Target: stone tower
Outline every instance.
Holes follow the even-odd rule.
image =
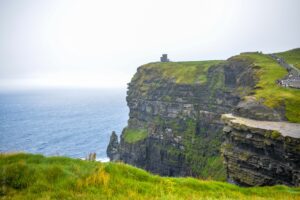
[[[161,62],[169,62],[170,61],[167,56],[169,55],[166,54],[162,54],[162,57],[160,57]]]

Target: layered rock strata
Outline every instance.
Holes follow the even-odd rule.
[[[221,116],[225,126],[223,130],[225,134],[225,141],[222,146],[222,151],[229,180],[240,185],[248,186],[284,184],[287,185],[300,186],[300,124],[281,122],[260,121],[234,116],[230,114],[225,114]]]

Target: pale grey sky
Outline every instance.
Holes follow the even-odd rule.
[[[193,60],[224,59],[244,51],[252,51],[275,52],[300,47],[300,0],[167,0],[43,0],[0,0],[0,89],[43,87],[117,87],[126,88],[126,84],[133,75],[137,67],[148,62],[157,61],[162,53],[168,53],[171,60],[178,61]]]

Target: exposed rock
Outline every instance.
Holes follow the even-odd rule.
[[[110,159],[112,161],[116,161],[120,160],[120,156],[119,147],[118,137],[116,133],[114,132],[116,131],[113,131],[110,137],[109,146],[108,144],[107,151],[107,155]]]
[[[246,186],[265,185],[270,185],[281,184],[299,186],[300,184],[300,124],[297,124],[285,122],[280,122],[260,121],[234,116],[230,114],[224,114],[222,118],[226,126],[224,127],[225,141],[222,146],[222,150],[229,180],[235,183]]]
[[[284,116],[284,109],[281,109],[277,108],[276,110],[268,107],[263,104],[263,103],[258,101],[255,97],[251,96],[252,97],[245,97],[243,101],[239,102],[239,103],[234,110],[234,113],[239,116],[254,119],[261,120],[280,121],[286,118]]]

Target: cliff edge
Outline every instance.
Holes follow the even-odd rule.
[[[281,184],[299,186],[300,184],[300,124],[284,122],[259,121],[235,116],[228,114],[222,115],[222,119],[225,124],[224,131],[226,139],[222,146],[222,150],[229,180],[240,185],[250,186],[259,185],[270,185]]]
[[[164,176],[193,176],[221,180],[225,180],[229,167],[228,162],[223,163],[220,150],[222,142],[227,141],[227,136],[223,134],[224,123],[221,119],[221,115],[227,113],[233,113],[237,116],[256,120],[280,122],[281,121],[300,122],[300,90],[279,86],[276,81],[287,75],[287,71],[278,64],[271,56],[260,53],[244,53],[222,61],[205,61],[183,62],[151,63],[141,66],[128,85],[127,103],[130,110],[128,124],[122,132],[118,146],[114,148],[113,157],[130,164]],[[116,146],[115,136],[110,146]]]

